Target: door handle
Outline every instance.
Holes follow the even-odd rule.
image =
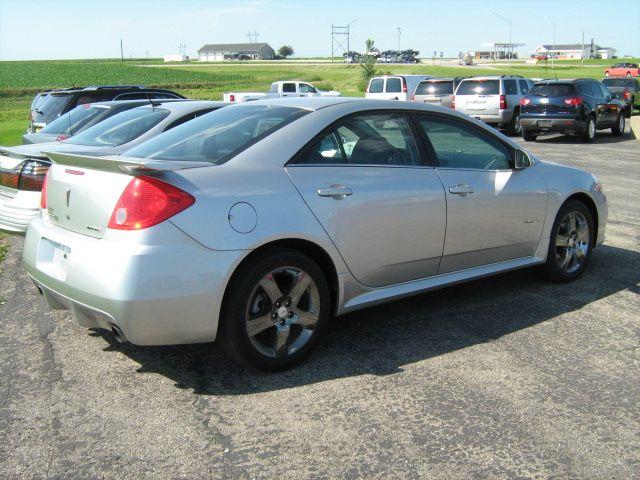
[[[352,189],[341,185],[332,185],[331,187],[317,188],[317,194],[322,197],[332,197],[335,199],[342,199],[353,194]]]
[[[470,194],[474,193],[474,192],[473,188],[465,184],[460,184],[458,185],[449,187],[449,192],[452,194],[460,195],[460,196],[464,197],[468,194]]]

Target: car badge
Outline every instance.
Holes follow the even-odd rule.
[[[71,191],[72,190],[68,189],[66,191],[66,204],[67,208],[68,208],[70,204],[70,199]]]
[[[549,103],[549,99],[547,98],[543,98],[539,101],[543,104],[547,104]]]

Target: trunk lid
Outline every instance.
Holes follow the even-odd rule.
[[[457,88],[455,96],[456,106],[456,110],[460,110],[471,115],[476,114],[495,114],[499,113],[500,105],[500,84],[499,80],[489,79],[491,80],[466,80],[461,82]]]
[[[576,113],[576,108],[569,104],[565,103],[565,100],[572,98],[576,96],[576,90],[574,84],[566,84],[552,83],[550,84],[540,84],[536,85],[531,89],[526,98],[529,100],[529,104],[522,107],[521,114],[552,115],[568,115]]]
[[[122,193],[134,176],[157,172],[178,170],[213,165],[208,162],[196,162],[151,160],[116,156],[96,157],[82,155],[48,152],[53,163],[47,182],[47,213],[50,221],[58,227],[95,238],[103,238],[113,211]]]

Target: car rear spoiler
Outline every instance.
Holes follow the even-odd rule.
[[[49,157],[53,163],[63,165],[109,172],[129,174],[133,175],[156,172],[171,171],[194,168],[207,167],[214,165],[210,162],[188,161],[175,161],[137,158],[131,157],[112,155],[99,157],[93,156],[67,153],[47,152],[42,152]]]

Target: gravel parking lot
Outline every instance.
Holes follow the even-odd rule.
[[[80,329],[66,312],[49,312],[20,267],[21,236],[8,236],[9,250],[0,283],[0,356],[0,478],[80,477],[123,478],[279,477],[493,478],[639,478],[640,472],[640,142],[627,135],[621,139],[600,132],[596,144],[586,145],[572,138],[554,137],[525,145],[543,158],[588,169],[600,177],[609,198],[610,213],[606,244],[595,250],[590,268],[580,280],[568,285],[549,285],[529,271],[520,271],[427,294],[338,318],[309,361],[295,370],[275,375],[252,374],[226,359],[216,345],[144,348],[118,343],[110,334]]]

